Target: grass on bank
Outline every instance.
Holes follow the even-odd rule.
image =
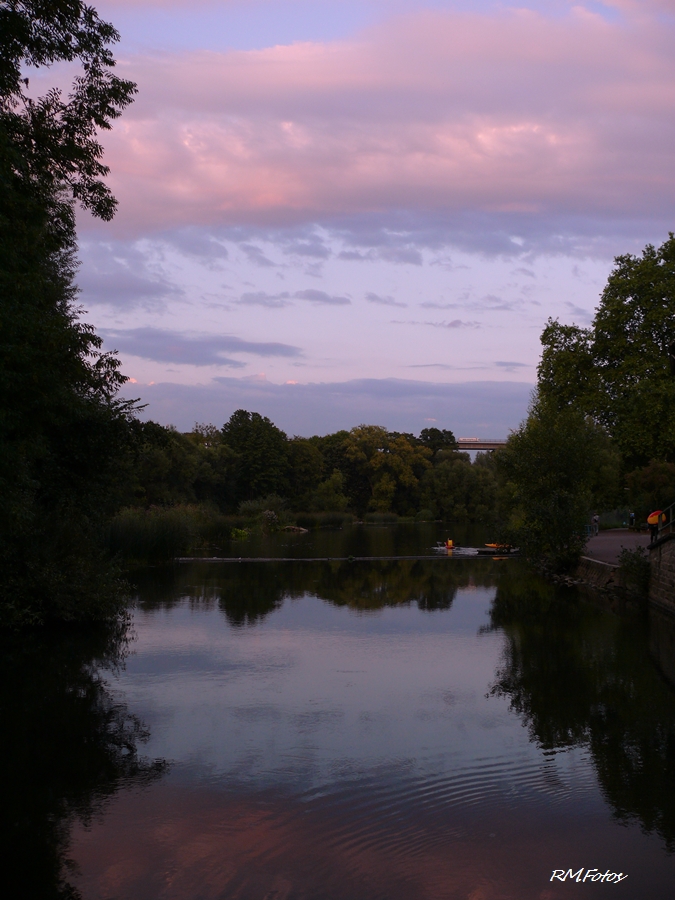
[[[107,533],[107,547],[112,554],[127,563],[138,564],[163,562],[178,556],[205,553],[219,553],[228,541],[244,542],[253,534],[266,534],[281,530],[288,526],[297,526],[311,530],[321,528],[339,528],[360,523],[375,526],[389,525],[406,522],[434,521],[430,510],[423,510],[415,517],[400,517],[394,513],[368,512],[361,521],[352,513],[337,511],[293,513],[286,508],[284,499],[274,496],[241,504],[237,515],[223,515],[216,508],[204,505],[179,505],[171,507],[129,508],[122,511],[112,520]]]

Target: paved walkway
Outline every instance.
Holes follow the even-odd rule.
[[[636,532],[625,529],[612,529],[603,531],[597,535],[590,538],[583,555],[593,559],[612,564],[618,564],[618,556],[623,548],[632,549],[639,547],[647,547],[650,542],[649,534],[644,532]]]

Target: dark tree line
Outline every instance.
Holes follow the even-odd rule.
[[[127,456],[132,407],[115,396],[124,380],[115,357],[101,352],[101,339],[80,320],[76,303],[75,202],[103,220],[111,219],[116,203],[101,178],[107,173],[97,135],[129,104],[136,86],[115,76],[110,46],[119,35],[79,0],[4,0],[0,5],[0,564],[3,571],[0,601],[3,622],[40,622],[51,617],[68,618],[114,614],[119,596],[95,538],[102,520],[114,510],[123,489],[121,460]],[[28,90],[31,71],[59,62],[80,63],[68,97],[55,88],[36,99]]]
[[[349,511],[361,516],[368,512],[392,513],[412,517],[422,512],[430,518],[489,519],[494,513],[496,498],[495,469],[488,457],[479,457],[473,465],[468,454],[458,452],[453,432],[436,428],[424,429],[419,436],[388,431],[384,427],[365,425],[323,436],[289,437],[260,413],[236,410],[220,430],[214,426],[198,426],[187,435],[151,422],[135,424],[136,444],[131,470],[129,504],[144,507],[200,503],[210,503],[223,513],[237,513],[282,498],[291,510],[307,512]]]
[[[75,204],[104,221],[112,218],[117,204],[103,180],[107,172],[98,138],[132,101],[136,85],[115,75],[111,47],[118,39],[117,31],[80,0],[0,0],[0,567],[0,623],[17,625],[59,620],[114,618],[124,605],[118,577],[104,549],[109,521],[121,508],[160,508],[199,503],[224,513],[269,509],[271,498],[295,510],[395,514],[427,518],[488,520],[499,514],[516,540],[569,563],[579,553],[581,524],[594,506],[608,508],[627,496],[644,507],[675,501],[675,380],[670,376],[666,351],[675,330],[675,237],[637,257],[618,257],[590,330],[549,322],[545,330],[537,393],[529,416],[500,454],[475,459],[459,453],[452,432],[431,428],[414,437],[371,424],[312,438],[289,437],[258,413],[237,410],[221,428],[201,425],[188,434],[138,419],[133,403],[118,398],[124,381],[116,355],[102,352],[102,341],[82,319],[77,305]],[[66,97],[57,87],[36,98],[30,88],[30,72],[64,62],[80,66]]]
[[[590,328],[582,328],[549,320],[541,336],[543,348],[535,394],[527,420],[515,431],[499,457],[503,514],[509,535],[532,555],[545,556],[556,568],[574,565],[585,543],[584,528],[593,512],[630,507],[642,523],[650,511],[675,503],[675,378],[671,371],[669,351],[675,337],[675,237],[672,233],[659,249],[648,245],[640,256],[626,255],[617,257]]]

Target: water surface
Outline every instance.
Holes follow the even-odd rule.
[[[21,707],[31,722],[22,750],[15,802],[31,810],[20,826],[45,889],[65,897],[70,884],[86,899],[212,898],[334,900],[444,898],[538,900],[607,893],[625,898],[670,898],[675,867],[675,698],[650,658],[648,625],[638,620],[621,619],[540,582],[518,561],[440,559],[432,561],[186,565],[137,573],[138,597],[133,613],[133,637],[125,660],[86,639],[54,637],[48,647],[12,651],[14,671],[41,658],[61,674],[47,683],[32,676],[8,711],[20,721]],[[384,555],[393,547],[418,553],[435,533],[407,528],[274,538],[263,547],[267,556],[346,555],[364,555],[364,541]],[[620,885],[550,882],[552,870],[585,867],[629,875]]]

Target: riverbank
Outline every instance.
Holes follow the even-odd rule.
[[[595,599],[602,598],[602,604],[614,612],[621,613],[642,608],[646,602],[638,585],[634,583],[634,574],[621,569],[619,565],[619,559],[623,550],[632,551],[649,548],[649,534],[622,529],[609,529],[589,538],[586,547],[573,576],[568,583],[575,585],[583,592],[588,593]]]

